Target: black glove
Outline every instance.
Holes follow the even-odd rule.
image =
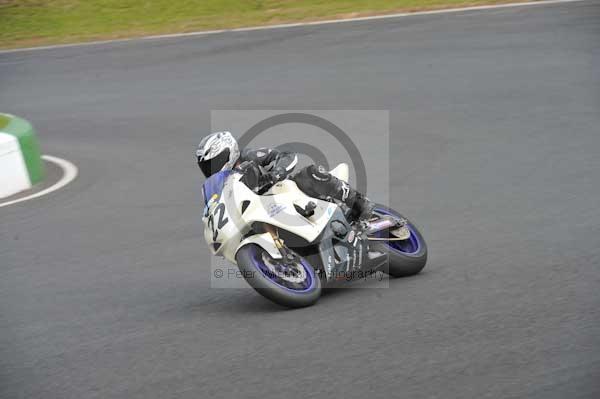
[[[276,177],[272,174],[269,172],[261,174],[261,175],[259,179],[259,184],[257,185],[263,188],[271,186],[277,182]]]
[[[269,188],[278,182],[285,179],[287,175],[285,169],[280,167],[278,168],[274,168],[267,172],[265,172],[260,176],[259,181],[258,187],[262,190]]]
[[[242,173],[246,173],[246,172],[250,171],[250,173],[258,173],[258,167],[254,162],[250,161],[245,161],[235,167],[235,171],[236,170]]]
[[[284,180],[287,176],[286,170],[281,167],[274,168],[267,172],[266,172],[254,162],[246,161],[236,167],[236,170],[240,171],[243,175],[242,181],[250,188],[255,191],[263,191],[279,181]]]
[[[282,167],[274,167],[273,169],[268,172],[268,174],[270,177],[273,184],[283,180],[287,177],[287,171]]]

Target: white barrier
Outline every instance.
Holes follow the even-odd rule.
[[[22,153],[17,138],[12,135],[0,132],[0,198],[8,197],[18,192],[28,189],[32,186]]]

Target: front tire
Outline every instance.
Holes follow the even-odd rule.
[[[407,220],[407,226],[410,231],[410,235],[409,239],[401,241],[372,241],[372,248],[384,252],[388,254],[388,263],[383,271],[393,277],[405,277],[418,274],[425,267],[427,260],[428,252],[426,243],[421,234],[415,225],[396,211],[390,208],[380,204],[376,204],[373,214],[380,215],[389,215],[395,217],[402,218]]]
[[[246,280],[258,293],[277,304],[291,308],[298,308],[312,305],[318,300],[321,294],[321,282],[314,269],[305,259],[297,256],[294,264],[286,264],[280,259],[274,259],[261,247],[255,244],[248,244],[239,249],[236,255],[237,266]]]

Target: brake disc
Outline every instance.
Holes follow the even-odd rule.
[[[263,260],[265,264],[269,270],[269,272],[285,281],[293,283],[303,283],[306,279],[306,272],[302,264],[298,262],[295,262],[292,264],[283,265],[275,260],[276,264],[267,254],[263,254]],[[287,270],[281,270],[282,265]]]

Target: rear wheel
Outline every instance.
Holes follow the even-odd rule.
[[[383,241],[371,241],[371,248],[384,252],[388,254],[388,264],[384,267],[383,271],[394,277],[404,277],[418,274],[425,266],[427,259],[427,247],[425,241],[416,226],[396,211],[383,205],[377,204],[373,212],[375,216],[382,216],[387,215],[406,220],[406,227],[410,233],[406,239],[398,240],[396,236],[388,231],[378,232],[373,237]],[[384,240],[387,238],[391,240]]]
[[[274,259],[269,253],[259,246],[254,244],[248,244],[239,249],[236,255],[237,265],[247,282],[259,293],[277,304],[287,307],[296,308],[309,306],[313,304],[319,299],[321,292],[321,282],[314,269],[306,260],[289,250],[290,256],[286,259]]]

